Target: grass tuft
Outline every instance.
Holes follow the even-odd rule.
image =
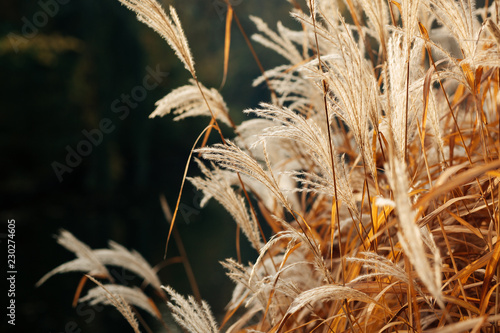
[[[110,242],[110,249],[92,250],[64,230],[57,241],[78,256],[42,277],[38,285],[55,274],[83,270],[93,282],[97,276],[110,280],[101,293],[93,289],[80,300],[115,304],[137,331],[138,326],[128,304],[133,304],[157,316],[157,309],[148,297],[138,295],[150,290],[120,288],[112,283],[106,265],[123,266],[144,279],[168,304],[179,324],[189,332],[216,332],[232,322],[225,332],[464,332],[499,331],[500,191],[500,50],[499,1],[485,2],[487,7],[477,9],[474,0],[366,1],[346,0],[338,9],[330,1],[308,0],[303,4],[293,1],[292,15],[298,22],[295,31],[279,23],[275,33],[262,19],[251,17],[259,32],[252,39],[283,56],[284,64],[264,72],[254,83],[267,83],[271,102],[261,103],[259,108],[245,111],[257,117],[235,125],[220,92],[203,86],[196,77],[193,60],[174,8],[168,16],[154,0],[119,0],[166,39],[193,78],[189,84],[175,90],[158,102],[154,117],[173,112],[180,118],[205,115],[211,117],[201,146],[196,142],[190,154],[199,153],[200,178],[183,176],[204,193],[203,204],[213,197],[226,209],[259,255],[256,261],[247,265],[229,258],[222,263],[235,287],[220,329],[206,303],[179,295],[170,287],[162,287],[154,271],[139,254]],[[235,8],[228,7],[225,39],[223,85],[227,76],[232,20],[241,28]],[[235,138],[224,138],[217,121],[230,125]],[[205,146],[212,127],[220,134],[220,143]],[[262,232],[264,224],[274,232],[268,241]],[[192,285],[196,286],[185,255],[183,259]],[[262,69],[250,40],[242,30],[253,55]],[[180,193],[168,237],[173,231]],[[78,300],[85,279],[75,293]]]

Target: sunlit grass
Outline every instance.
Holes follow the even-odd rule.
[[[244,113],[256,116],[236,126],[228,110],[218,90],[205,88],[196,77],[195,66],[177,14],[172,7],[168,16],[154,0],[119,0],[164,37],[192,76],[192,81],[160,100],[154,117],[174,112],[178,119],[191,116],[209,116],[210,120],[194,145],[191,156],[198,154],[203,177],[189,178],[188,167],[183,177],[204,193],[203,204],[213,197],[227,210],[259,256],[250,266],[230,258],[222,262],[235,286],[224,320],[217,325],[207,304],[180,296],[170,286],[162,289],[154,271],[140,256],[112,243],[109,250],[92,250],[75,239],[77,246],[70,246],[71,234],[63,232],[58,241],[79,257],[51,271],[40,283],[56,273],[77,270],[108,281],[103,292],[107,298],[95,294],[85,300],[119,299],[122,314],[135,325],[126,304],[146,308],[137,288],[120,296],[104,266],[122,265],[145,279],[161,298],[170,299],[169,306],[177,322],[189,332],[341,332],[424,331],[449,332],[498,330],[499,302],[500,159],[499,131],[500,127],[500,37],[498,0],[477,10],[473,1],[460,0],[402,1],[344,1],[345,12],[339,12],[334,1],[293,2],[292,16],[299,22],[293,30],[279,24],[274,32],[260,19],[252,18],[259,32],[252,39],[284,56],[284,65],[265,71],[255,84],[265,83],[270,91],[270,101]],[[227,75],[232,22],[239,26],[237,13],[231,7],[227,12],[223,77]],[[182,193],[181,189],[167,237],[167,246],[174,229]],[[221,143],[206,147],[206,139],[215,128]],[[221,134],[220,122],[232,128],[235,135],[230,139]],[[461,51],[459,57],[453,55],[452,46],[443,36],[452,38]],[[182,256],[194,291],[198,289],[188,263]],[[266,240],[263,226],[274,234]],[[156,306],[145,310],[157,314]]]

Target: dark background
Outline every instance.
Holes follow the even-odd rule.
[[[60,228],[67,229],[92,248],[106,248],[109,238],[131,249],[137,249],[152,266],[162,261],[168,228],[159,204],[159,195],[164,194],[171,206],[175,205],[189,151],[197,136],[208,123],[209,117],[173,122],[172,117],[148,119],[155,102],[175,88],[187,83],[189,75],[167,44],[153,31],[136,20],[134,14],[114,0],[61,0],[52,14],[44,11],[43,1],[1,0],[0,5],[0,237],[2,277],[7,269],[7,220],[16,219],[16,327],[7,325],[8,318],[2,314],[0,332],[88,332],[133,331],[115,309],[72,308],[71,304],[81,273],[58,274],[36,289],[35,284],[46,272],[75,257],[72,253],[58,245],[53,237]],[[205,209],[197,210],[196,192],[187,184],[182,200],[186,214],[178,217],[177,226],[185,245],[203,298],[207,300],[220,323],[233,285],[218,262],[227,257],[236,257],[236,226],[216,202],[211,202]],[[218,87],[222,81],[225,7],[222,0],[163,1],[164,8],[172,3],[177,9],[191,47],[200,81],[208,87]],[[228,80],[221,91],[237,124],[244,119],[242,111],[270,98],[266,87],[252,88],[251,82],[260,72],[234,22]],[[249,35],[256,32],[247,15],[261,16],[273,29],[278,18],[291,28],[299,28],[288,16],[287,2],[233,0],[235,10]],[[70,173],[63,173],[61,183],[53,170],[53,162],[65,163],[68,146],[74,149],[85,138],[81,131],[97,129],[101,120],[109,118],[114,127]],[[141,84],[149,68],[158,67],[169,75],[122,119],[111,109],[112,102]],[[185,295],[192,293],[181,264],[171,264],[160,271],[160,280]],[[282,59],[254,43],[264,67],[268,69],[278,65]],[[256,257],[242,236],[243,262]],[[0,292],[3,310],[8,305],[7,286],[4,277]],[[140,312],[155,331],[161,330],[156,320]],[[179,254],[173,241],[169,248],[168,258]],[[198,175],[196,167],[191,165],[189,176]],[[131,283],[140,285],[141,279],[136,279]],[[35,27],[34,31],[26,27],[30,24]],[[167,313],[165,305],[159,307]]]

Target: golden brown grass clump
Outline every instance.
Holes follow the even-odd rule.
[[[105,265],[121,265],[143,277],[166,300],[177,322],[189,332],[463,332],[487,332],[498,330],[499,315],[500,203],[500,34],[499,21],[500,1],[486,1],[484,8],[476,8],[474,0],[307,0],[303,3],[293,0],[291,14],[299,23],[294,31],[279,24],[274,32],[259,18],[251,17],[259,32],[252,39],[284,56],[285,64],[262,73],[254,84],[266,83],[271,92],[271,101],[246,112],[255,116],[236,127],[218,90],[203,87],[195,75],[194,63],[177,14],[171,6],[169,15],[153,0],[119,0],[164,37],[194,78],[189,85],[175,90],[159,102],[154,116],[175,112],[179,118],[209,114],[211,120],[206,133],[217,129],[221,143],[196,149],[203,177],[186,178],[205,194],[203,204],[212,197],[225,207],[260,257],[248,266],[230,258],[223,263],[235,285],[225,320],[217,325],[206,304],[180,296],[170,287],[161,287],[155,273],[140,255],[111,242],[111,249],[91,250],[64,231],[59,238],[60,243],[76,253],[78,258],[55,269],[40,281],[62,271],[81,270],[92,276],[109,277]],[[128,303],[160,316],[140,289],[120,288],[110,283],[79,300],[117,304],[131,322]],[[235,135],[231,141],[223,136],[218,124],[222,122],[233,127]],[[267,223],[274,235],[266,240],[261,226]],[[236,15],[229,4],[227,31]]]

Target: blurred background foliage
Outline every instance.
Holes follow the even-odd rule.
[[[3,0],[0,4],[0,133],[1,157],[0,204],[2,253],[6,254],[5,232],[7,219],[16,219],[16,267],[18,271],[16,285],[16,327],[10,327],[3,318],[0,331],[45,332],[93,332],[128,331],[127,324],[113,308],[95,310],[71,308],[72,299],[81,275],[76,273],[56,276],[37,289],[34,284],[49,270],[73,258],[73,254],[60,247],[53,238],[60,228],[66,229],[93,248],[104,248],[110,239],[137,250],[153,265],[162,262],[168,227],[160,207],[159,195],[164,194],[171,206],[175,205],[189,151],[197,136],[208,123],[209,119],[190,119],[174,123],[171,117],[148,119],[155,102],[175,88],[187,83],[188,74],[164,41],[154,32],[136,20],[134,15],[116,1],[91,1],[59,0],[57,8],[44,6],[55,1],[31,1]],[[236,228],[229,216],[214,201],[201,211],[197,209],[198,194],[188,185],[182,200],[185,214],[179,217],[177,226],[183,240],[203,297],[211,305],[219,320],[230,297],[232,285],[218,262],[227,257],[236,257]],[[226,8],[222,0],[163,1],[164,8],[172,3],[177,9],[193,52],[200,81],[208,87],[219,87],[222,80],[225,16]],[[237,124],[245,118],[241,110],[270,99],[265,87],[252,88],[251,83],[260,73],[240,32],[233,22],[228,79],[221,91]],[[288,16],[288,2],[233,0],[235,11],[249,35],[256,31],[247,16],[254,15],[261,17],[272,27],[281,19],[288,27],[299,28]],[[109,118],[114,127],[81,163],[59,181],[51,165],[56,161],[64,165],[68,146],[74,148],[85,138],[81,131],[99,128],[100,120]],[[169,73],[123,120],[112,110],[112,102],[142,83],[148,67]],[[183,294],[192,294],[182,264],[171,264],[160,271],[160,279]],[[278,65],[282,59],[253,43],[266,70]],[[243,262],[255,256],[242,238]],[[173,242],[168,251],[168,258],[179,255]],[[145,320],[155,328],[156,322],[145,313]],[[188,175],[197,175],[196,167],[192,166]],[[37,28],[29,31],[27,24]],[[130,283],[141,285],[137,279]]]

